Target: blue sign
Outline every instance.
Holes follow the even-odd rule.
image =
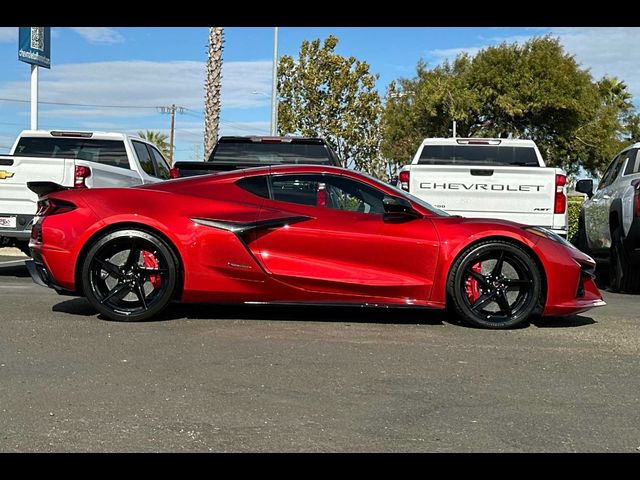
[[[41,66],[46,68],[50,68],[50,27],[19,27],[19,43],[18,60],[35,65]]]

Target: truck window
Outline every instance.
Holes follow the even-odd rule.
[[[166,161],[158,150],[152,146],[148,145],[150,151],[156,168],[156,177],[164,179],[170,179],[170,170],[168,165]]]
[[[537,167],[540,165],[534,148],[530,147],[512,147],[488,145],[425,145],[421,153],[418,164],[437,165],[466,165],[470,164],[493,165],[499,166],[510,165]]]
[[[123,141],[113,140],[99,140],[83,138],[70,138],[22,137],[19,141],[15,152],[15,156],[25,156],[55,158],[66,158],[90,161],[112,166],[129,169],[129,162]]]
[[[639,149],[632,149],[627,152],[627,156],[628,160],[624,173],[624,175],[628,175],[635,174],[640,172],[640,158]]]
[[[312,163],[333,164],[334,162],[325,146],[320,144],[280,143],[258,143],[246,142],[229,143],[219,142],[208,160],[214,162],[255,163],[275,164],[282,163],[301,163],[308,164]]]
[[[147,148],[146,144],[138,141],[132,141],[137,156],[142,169],[146,173],[151,176],[155,176],[155,173],[152,159],[150,154]]]

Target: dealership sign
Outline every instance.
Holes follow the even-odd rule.
[[[48,68],[50,68],[50,27],[19,27],[19,44],[18,59],[24,62]]]

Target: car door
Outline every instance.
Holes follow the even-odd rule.
[[[608,249],[610,245],[609,218],[609,211],[612,200],[612,185],[620,172],[625,157],[624,152],[615,157],[605,172],[596,191],[593,196],[585,205],[584,213],[585,223],[585,227],[590,248],[594,250],[601,250]]]
[[[411,303],[429,298],[439,245],[434,227],[430,219],[415,219],[396,223],[386,222],[382,200],[385,193],[363,182],[342,175],[326,174],[286,174],[270,176],[270,195],[263,206],[261,217],[273,216],[273,211],[286,212],[296,218],[295,222],[270,228],[262,233],[255,243],[255,254],[267,272],[280,281],[308,292],[316,292],[320,299],[332,298],[347,301],[387,301]]]

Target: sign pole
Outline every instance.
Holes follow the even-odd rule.
[[[50,27],[19,27],[18,56],[19,60],[30,64],[31,68],[31,111],[30,126],[31,130],[37,130],[38,128],[39,66],[49,69],[51,67],[50,54]]]
[[[31,119],[30,126],[31,130],[38,130],[38,76],[39,69],[38,65],[32,64],[31,67]]]

